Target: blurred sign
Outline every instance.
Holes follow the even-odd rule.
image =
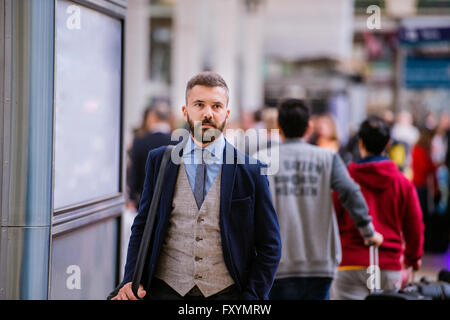
[[[433,17],[429,16],[421,16],[419,17],[413,17],[402,19],[399,31],[399,38],[400,44],[408,46],[413,46],[432,45],[440,43],[450,43],[450,16],[437,16]]]
[[[431,42],[450,41],[450,26],[446,27],[442,27],[422,28],[401,28],[399,34],[399,38],[402,44],[412,45]]]
[[[264,52],[266,56],[291,61],[321,57],[337,59],[351,58],[353,34],[353,2],[348,0],[318,0],[312,1],[300,0],[267,0],[265,5],[264,24]]]
[[[416,0],[385,0],[386,11],[390,16],[394,17],[398,17],[411,16],[416,14],[417,10],[416,4]]]
[[[417,57],[408,57],[405,63],[404,82],[404,86],[408,88],[435,88],[439,87],[450,88],[450,57],[439,58]]]

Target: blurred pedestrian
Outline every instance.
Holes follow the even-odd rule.
[[[351,163],[348,168],[350,175],[360,186],[364,197],[369,207],[369,212],[375,228],[383,235],[384,240],[379,249],[379,261],[381,285],[380,290],[395,290],[400,288],[402,281],[402,261],[406,268],[412,267],[414,270],[418,270],[423,252],[424,230],[420,205],[414,185],[399,171],[394,162],[384,155],[384,151],[389,144],[390,132],[388,124],[376,116],[371,116],[362,123],[358,132],[360,153],[362,157],[359,161]],[[334,201],[339,227],[342,249],[342,261],[336,278],[332,286],[332,299],[362,300],[369,294],[368,281],[369,251],[348,213],[343,207],[336,194],[334,194]]]
[[[277,126],[277,120],[278,112],[276,108],[271,107],[267,107],[254,113],[254,119],[252,126],[248,127],[245,123],[249,122],[241,118],[241,130],[238,130],[239,137],[237,137],[237,148],[241,151],[249,155],[253,155],[262,149],[270,148],[271,145],[279,142],[279,138]]]
[[[446,150],[445,163],[449,171],[450,171],[450,119],[449,120],[449,124],[447,128],[445,133],[446,139]],[[449,190],[450,188],[450,178],[449,180]],[[450,117],[450,115],[448,116]],[[449,207],[450,209],[450,206]]]
[[[446,154],[448,158],[448,138],[447,134],[450,128],[450,114],[445,110],[439,114],[439,116],[434,136],[432,140],[431,151],[431,156],[436,168],[437,182],[439,190],[440,198],[436,199],[435,206],[431,223],[428,223],[428,235],[432,235],[425,239],[429,241],[428,242],[425,249],[434,252],[446,252],[447,250],[450,239],[450,223],[449,200],[449,166],[448,161],[446,164]]]
[[[396,119],[391,131],[391,147],[388,153],[389,157],[393,160],[408,179],[412,180],[411,155],[412,148],[416,142],[419,136],[419,131],[414,124],[414,120],[412,114],[406,110],[402,110],[396,115]]]
[[[392,138],[397,141],[401,141],[406,143],[409,151],[412,147],[416,142],[419,136],[419,131],[414,125],[413,117],[410,112],[406,110],[401,110],[396,117],[396,121],[392,127],[392,133],[391,131]]]
[[[357,134],[352,134],[349,139],[349,140],[345,146],[340,148],[340,152],[341,157],[347,167],[352,161],[356,161],[360,159],[360,154],[358,146],[358,138]]]
[[[142,116],[141,123],[139,127],[133,130],[133,134],[134,138],[142,137],[149,133],[153,124],[154,122],[155,124],[155,112],[151,112],[157,108],[160,110],[163,110],[163,112],[168,112],[166,111],[164,109],[167,107],[167,110],[170,107],[161,101],[156,101],[149,106],[145,108],[145,109]]]
[[[434,204],[440,200],[440,194],[437,181],[436,170],[437,168],[432,159],[431,152],[431,145],[434,134],[434,131],[427,128],[421,128],[419,138],[412,150],[412,162],[413,182],[416,187],[424,217],[426,217],[432,213],[434,209]]]
[[[388,157],[396,164],[398,169],[403,172],[406,169],[408,158],[410,151],[410,146],[404,141],[398,140],[392,136],[392,131],[395,124],[395,118],[394,114],[390,109],[386,109],[381,113],[381,117],[385,122],[389,129],[390,133],[390,142],[385,151]],[[355,159],[355,163],[356,161],[359,159]]]
[[[332,150],[338,153],[340,146],[336,126],[335,122],[333,118],[330,114],[326,113],[318,116],[313,136],[310,141],[311,143],[320,147]]]
[[[446,164],[448,174],[447,185],[448,195],[447,193],[448,198],[447,203],[447,211],[446,209],[447,218],[450,219],[450,171],[450,123],[446,130],[445,137],[446,135],[446,147],[445,166]]]
[[[129,198],[127,202],[127,207],[131,209],[136,209],[140,201],[140,196],[143,190],[145,174],[145,166],[149,152],[154,149],[163,146],[176,143],[171,141],[170,113],[169,108],[169,104],[158,102],[145,109],[141,127],[135,131],[135,136],[133,140],[132,146],[129,152],[129,163],[127,179]]]
[[[279,132],[278,127],[278,112],[277,108],[271,107],[263,109],[262,118],[266,130],[266,134],[260,138],[258,151],[264,148],[270,148],[280,142]]]
[[[253,112],[253,122],[254,120],[253,128],[256,129],[264,129],[266,128],[264,123],[262,119],[262,115],[263,111],[262,109],[259,109]]]
[[[436,205],[436,211],[442,214],[446,211],[448,204],[448,195],[449,191],[448,187],[449,181],[449,169],[446,163],[446,155],[448,151],[447,131],[450,129],[450,115],[447,111],[443,111],[439,116],[439,120],[436,127],[435,134],[432,140],[431,147],[431,156],[434,163],[437,168],[437,174],[438,186],[440,190],[441,197],[441,201]]]
[[[450,115],[447,111],[443,111],[440,115],[436,127],[435,133],[432,140],[431,147],[431,155],[432,159],[436,166],[445,165],[445,159],[447,151],[447,131],[450,130]]]
[[[413,181],[416,187],[423,213],[423,219],[425,226],[425,239],[424,248],[426,252],[438,253],[442,253],[447,251],[449,240],[449,221],[445,214],[444,208],[439,213],[439,205],[441,198],[441,192],[437,176],[437,166],[433,161],[431,151],[431,146],[433,137],[435,131],[427,128],[421,128],[419,139],[413,149],[412,154],[412,159]]]
[[[392,110],[388,109],[386,109],[381,112],[381,117],[385,122],[389,128],[390,133],[392,130],[393,125],[394,127],[395,116]]]
[[[344,206],[349,209],[361,235],[367,243],[374,241],[377,246],[382,242],[382,236],[374,230],[367,207],[358,185],[350,178],[343,162],[336,152],[308,144],[302,139],[310,125],[310,110],[303,100],[289,99],[282,102],[279,108],[278,124],[283,141],[278,150],[272,150],[269,154],[278,156],[265,157],[263,152],[259,154],[260,160],[278,168],[278,172],[269,176],[271,193],[279,221],[283,246],[281,261],[273,287],[270,294],[270,299],[288,299],[325,300],[329,298],[329,291],[332,280],[335,276],[341,257],[339,234],[332,203],[331,190],[337,191]]]
[[[430,130],[434,130],[437,128],[438,124],[438,120],[436,115],[435,112],[431,111],[428,111],[425,117],[424,125],[425,127],[426,128]]]

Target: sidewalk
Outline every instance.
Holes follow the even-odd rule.
[[[422,266],[418,272],[417,271],[415,278],[417,282],[424,276],[431,280],[437,280],[438,273],[442,269],[446,269],[450,270],[450,247],[447,252],[448,253],[438,254],[425,253],[422,259]]]

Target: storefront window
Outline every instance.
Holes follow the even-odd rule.
[[[120,139],[121,99],[122,23],[116,19],[70,1],[61,0],[57,2],[56,17],[55,118],[55,169],[54,208],[58,209],[116,194],[120,191]]]

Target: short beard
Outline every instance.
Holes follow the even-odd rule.
[[[218,127],[215,122],[210,119],[205,119],[201,121],[195,121],[195,122],[191,120],[187,113],[187,119],[190,131],[192,136],[197,142],[201,142],[203,144],[207,144],[215,141],[221,135],[226,124],[226,118]],[[214,127],[212,128],[202,128],[203,124],[208,124]]]

